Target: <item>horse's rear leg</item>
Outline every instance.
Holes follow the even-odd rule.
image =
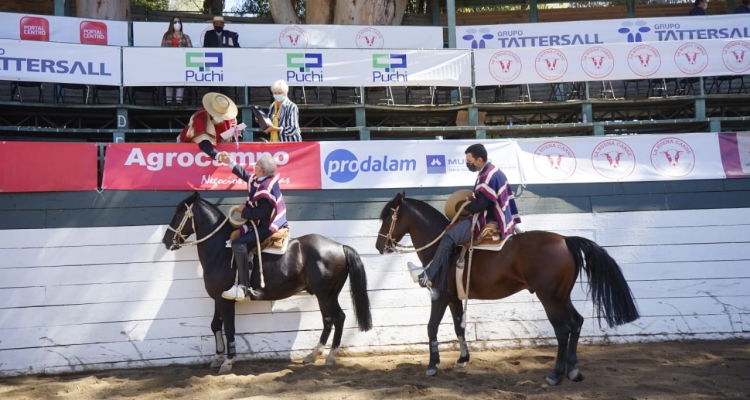
[[[470,359],[470,356],[465,338],[465,328],[462,327],[462,321],[464,313],[461,301],[457,298],[453,298],[450,302],[449,305],[453,319],[454,327],[460,346],[460,356],[454,366],[458,368],[464,368]]]
[[[565,373],[567,351],[571,330],[570,324],[571,318],[569,304],[571,300],[563,301],[555,299],[546,299],[539,296],[549,320],[553,326],[558,344],[558,350],[554,370],[546,379],[547,383],[552,386],[559,384]]]
[[[217,368],[222,365],[224,361],[225,345],[224,340],[222,334],[222,329],[223,321],[220,314],[219,310],[219,306],[217,301],[215,301],[215,312],[211,324],[211,328],[215,338],[216,346],[216,352],[211,364],[210,365],[211,368]]]
[[[331,347],[329,354],[326,360],[326,365],[335,365],[335,357],[339,350],[346,316],[339,304],[337,298],[333,298],[328,312],[333,316],[332,321],[335,330]]]
[[[328,300],[321,300],[319,297],[318,301],[323,323],[323,330],[319,342],[309,355],[303,360],[303,363],[314,363],[318,355],[325,346],[333,327],[333,319],[329,311],[329,307],[327,303]]]
[[[218,299],[217,302],[220,315],[224,323],[224,329],[228,344],[227,349],[227,357],[221,365],[219,372],[221,374],[230,372],[237,357],[235,341],[235,301],[231,301],[222,299]]]
[[[567,353],[567,376],[571,381],[578,382],[583,380],[583,376],[577,368],[577,347],[581,329],[584,319],[577,311],[571,301],[568,306],[572,312],[572,319],[570,322],[571,331]]]
[[[427,376],[433,376],[437,374],[438,370],[437,366],[440,362],[437,336],[440,322],[442,321],[446,309],[451,299],[449,292],[438,291],[434,289],[429,289],[432,296],[431,311],[430,319],[428,325],[428,334],[430,355],[430,359],[426,373]]]

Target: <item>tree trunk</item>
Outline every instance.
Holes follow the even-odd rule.
[[[78,17],[111,20],[116,20],[125,21],[130,19],[130,0],[76,0],[76,9]]]
[[[331,24],[333,20],[333,8],[335,0],[307,0],[305,20],[306,24]]]
[[[407,0],[337,0],[335,7],[335,12],[333,24],[348,25],[389,25],[400,24],[407,4]]]
[[[290,24],[295,25],[300,23],[291,0],[269,0],[269,6],[273,19],[276,24]]]

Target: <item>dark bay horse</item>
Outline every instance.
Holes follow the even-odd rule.
[[[476,250],[473,255],[469,298],[491,300],[504,298],[525,289],[535,292],[540,300],[553,327],[558,343],[558,349],[554,370],[546,379],[550,385],[559,385],[565,373],[571,381],[581,381],[583,377],[577,366],[577,344],[584,319],[573,306],[570,295],[581,269],[586,273],[597,318],[605,319],[610,328],[637,320],[639,314],[630,289],[617,263],[604,249],[592,241],[581,237],[567,237],[546,231],[532,231],[513,235],[499,252]],[[416,249],[431,243],[448,225],[450,221],[440,212],[425,202],[407,198],[400,192],[381,211],[382,224],[376,247],[381,254],[394,251],[397,243],[408,233]],[[440,361],[437,340],[438,328],[447,307],[450,307],[461,352],[456,366],[464,367],[470,357],[462,325],[463,309],[457,293],[455,266],[459,253],[454,252],[447,275],[449,280],[449,292],[432,290],[431,314],[428,326],[428,334],[430,345],[430,359],[426,375],[435,375]],[[421,263],[426,266],[432,259],[437,246],[432,246],[418,253]],[[463,283],[466,288],[468,261],[463,276]]]
[[[351,276],[350,290],[357,322],[361,332],[372,329],[372,322],[365,269],[360,257],[354,249],[317,234],[311,234],[290,240],[287,252],[283,256],[263,255],[263,267],[265,282],[265,300],[276,300],[289,297],[304,290],[317,297],[323,321],[323,332],[315,349],[305,358],[304,362],[314,362],[318,354],[325,345],[333,327],[335,331],[332,346],[325,364],[333,365],[339,348],[346,316],[339,304],[338,297],[348,277]],[[235,301],[223,299],[220,295],[234,284],[236,271],[231,264],[232,251],[224,245],[234,228],[216,206],[203,199],[196,192],[177,206],[176,212],[162,241],[168,250],[176,250],[186,243],[186,238],[195,232],[199,260],[202,266],[204,283],[209,296],[214,299],[215,311],[211,326],[216,342],[216,353],[210,367],[220,367],[220,373],[229,372],[236,358],[235,337]],[[221,333],[223,327],[228,343],[228,353],[224,360],[225,347]]]

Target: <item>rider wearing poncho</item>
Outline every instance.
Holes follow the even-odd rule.
[[[255,175],[250,175],[244,168],[233,161],[228,153],[222,152],[219,156],[219,161],[228,162],[234,174],[248,183],[248,196],[245,204],[240,207],[241,217],[249,221],[239,229],[240,236],[231,241],[234,261],[238,270],[239,282],[223,293],[222,297],[226,299],[240,301],[247,299],[250,294],[257,299],[263,298],[263,293],[261,289],[251,287],[250,278],[253,267],[253,262],[248,252],[257,246],[258,240],[262,243],[279,229],[287,226],[285,202],[279,186],[279,176],[276,172],[276,162],[271,156],[265,155],[256,162],[254,169]],[[257,228],[258,238],[257,238],[251,221],[255,222]]]
[[[410,262],[408,266],[413,279],[424,287],[434,287],[440,290],[448,290],[448,284],[447,273],[450,256],[456,245],[470,242],[473,238],[477,238],[487,223],[493,221],[497,223],[502,239],[512,234],[516,224],[521,222],[512,190],[503,172],[487,160],[487,152],[483,144],[473,144],[465,150],[467,168],[473,172],[479,172],[469,204],[463,210],[471,215],[478,214],[477,222],[472,235],[472,218],[467,218],[458,223],[445,233],[439,244],[434,257],[428,267],[423,268]]]

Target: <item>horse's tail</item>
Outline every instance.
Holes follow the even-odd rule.
[[[369,331],[372,327],[372,318],[370,310],[370,303],[367,291],[367,279],[365,269],[361,259],[356,250],[349,246],[343,245],[347,268],[350,279],[350,291],[357,321],[360,331]]]
[[[617,263],[608,253],[605,249],[589,239],[573,236],[564,239],[575,261],[576,267],[579,271],[583,269],[588,277],[591,295],[596,311],[596,316],[600,323],[603,315],[609,327],[617,326],[634,321],[640,317],[631,291]]]

